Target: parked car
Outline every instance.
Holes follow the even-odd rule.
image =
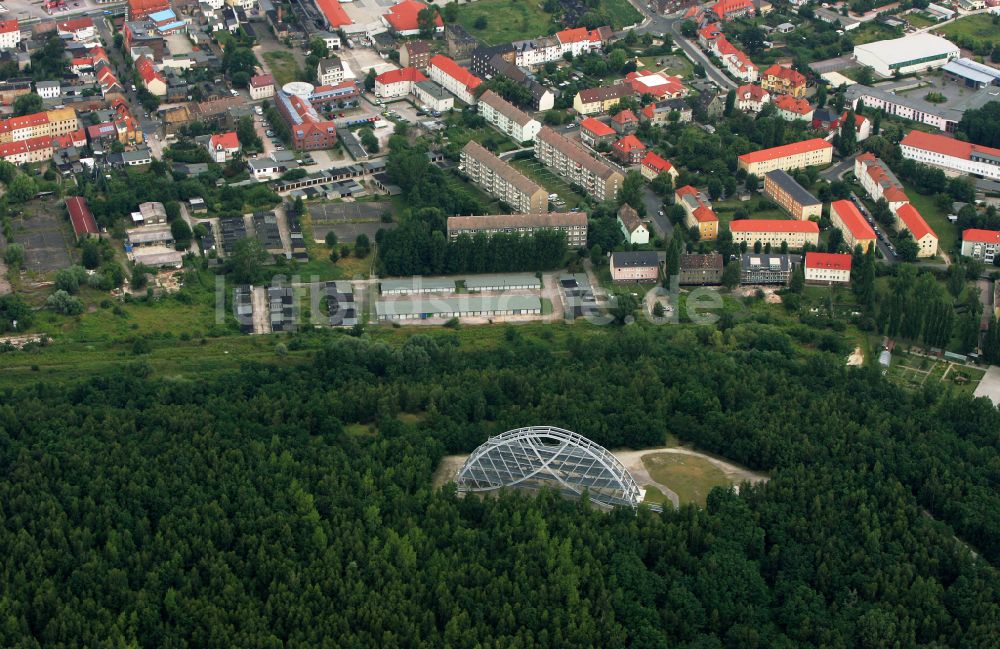
[[[273,131],[269,130],[267,131],[266,132],[266,136],[269,137],[274,137],[275,133]]]

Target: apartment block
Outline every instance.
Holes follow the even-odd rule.
[[[852,250],[859,244],[864,252],[876,244],[876,235],[872,227],[865,219],[856,206],[849,200],[839,200],[831,203],[830,216],[833,226],[840,230],[843,236],[845,244]]]
[[[604,161],[593,157],[581,144],[562,135],[547,126],[540,130],[535,143],[535,156],[552,171],[568,182],[579,186],[590,196],[599,201],[614,197],[622,185],[624,175]]]
[[[765,177],[764,194],[777,204],[794,218],[800,220],[806,220],[813,217],[820,218],[823,204],[786,172],[781,169],[766,173]]]
[[[475,141],[469,141],[461,152],[461,170],[477,185],[483,188],[486,192],[509,205],[520,213],[545,214],[548,210],[548,196],[545,190]]]
[[[682,206],[685,212],[684,226],[688,228],[698,227],[700,240],[714,240],[718,237],[719,225],[719,219],[709,205],[707,198],[692,186],[688,185],[675,190],[675,203]]]
[[[941,135],[931,134],[913,130],[900,143],[902,156],[921,163],[941,168],[952,175],[969,174],[995,180],[1000,180],[1000,149],[992,148],[965,142]]]
[[[826,165],[832,163],[833,145],[822,139],[817,138],[809,140],[757,151],[738,156],[739,167],[754,175],[761,176],[776,169],[782,169],[786,171],[805,168],[811,166]]]
[[[823,253],[809,251],[805,256],[804,274],[806,282],[826,284],[845,284],[850,282],[852,259],[850,254]]]
[[[1000,249],[1000,231],[996,231],[977,229],[965,229],[962,234],[961,255],[980,260],[987,264],[992,264]]]
[[[487,90],[480,96],[478,104],[480,115],[498,130],[519,142],[533,142],[541,127],[541,123],[495,93],[491,90]]]
[[[478,216],[456,216],[447,218],[447,228],[449,239],[453,241],[463,234],[474,236],[481,233],[491,236],[498,233],[522,235],[532,234],[544,230],[553,230],[565,232],[567,245],[572,248],[581,248],[586,246],[587,236],[587,214],[580,212],[560,213],[492,215]]]
[[[747,219],[730,222],[730,228],[734,243],[739,244],[746,242],[748,246],[754,246],[758,241],[763,247],[770,243],[772,247],[777,247],[786,242],[789,248],[798,249],[804,247],[807,243],[814,246],[818,245],[819,233],[819,227],[817,223],[812,221],[805,221],[770,219]]]

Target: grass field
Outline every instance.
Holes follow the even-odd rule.
[[[919,12],[913,11],[902,17],[912,26],[919,29],[929,27],[934,25],[938,22]]]
[[[894,353],[887,376],[891,380],[904,387],[912,389],[920,389],[928,385],[950,386],[955,392],[972,394],[985,374],[984,370],[964,365],[917,355],[902,353]]]
[[[478,0],[474,3],[460,5],[458,11],[458,22],[475,36],[493,45],[547,35],[553,27],[558,27],[552,15],[545,13],[538,3],[521,0]],[[484,17],[487,23],[481,29],[476,27],[477,21]]]
[[[539,161],[532,159],[526,160],[511,160],[511,164],[529,178],[540,184],[550,193],[556,193],[566,202],[566,206],[570,209],[577,208],[585,199],[572,190],[566,182],[547,169]]]
[[[678,496],[681,504],[692,503],[701,506],[705,505],[708,493],[716,486],[726,487],[731,484],[722,471],[704,458],[676,453],[655,453],[642,456],[642,461],[653,480],[673,490]]]
[[[911,185],[903,182],[905,191],[913,206],[917,209],[937,235],[939,239],[939,250],[952,254],[957,244],[958,235],[956,226],[947,219],[947,213],[940,210],[934,202],[933,197],[921,194]]]
[[[273,75],[278,86],[280,86],[292,81],[299,79],[301,71],[296,62],[292,53],[287,51],[271,51],[262,54]]]
[[[641,16],[628,0],[602,0],[600,8],[607,14],[610,19],[614,29],[620,29],[626,26],[633,25],[641,20]]]
[[[939,30],[945,37],[953,40],[962,38],[995,44],[1000,44],[1000,26],[993,23],[993,16],[986,14],[980,14],[971,16],[966,16],[944,26]]]

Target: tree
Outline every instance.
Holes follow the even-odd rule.
[[[730,290],[731,290],[740,284],[741,275],[740,260],[727,260],[721,281],[723,286]]]
[[[854,290],[860,304],[864,307],[866,311],[870,312],[874,309],[876,293],[875,292],[875,281],[876,277],[874,245],[871,245],[864,255],[863,261],[855,280],[854,285]]]
[[[75,294],[81,285],[86,282],[87,275],[84,269],[79,266],[71,266],[71,267],[57,271],[54,280],[54,284],[57,290],[63,291],[69,294]]]
[[[0,295],[0,333],[5,333],[11,331],[20,331],[28,329],[33,325],[33,314],[31,308],[24,302],[20,296],[14,294]]]
[[[956,128],[957,132],[963,134],[972,143],[995,148],[1000,147],[1000,102],[992,101],[985,104],[980,108],[965,111]]]
[[[854,153],[857,147],[856,129],[855,114],[853,110],[848,110],[845,118],[840,128],[840,137],[838,150],[841,155],[846,157]]]
[[[171,222],[171,233],[175,241],[175,250],[187,250],[191,244],[192,232],[190,227],[186,221],[181,217]]]
[[[694,38],[697,34],[698,26],[694,21],[689,19],[684,21],[681,25],[680,29],[683,36],[687,38]]]
[[[664,198],[672,196],[674,189],[673,177],[669,173],[661,172],[650,182],[650,187],[654,193]]]
[[[722,196],[723,186],[722,182],[716,177],[712,177],[708,179],[707,187],[709,198],[714,201],[719,199]]]
[[[370,68],[365,78],[364,83],[364,87],[366,91],[370,92],[374,90],[377,76],[374,68]]]
[[[645,205],[642,199],[646,184],[645,180],[639,172],[634,170],[629,170],[626,174],[621,187],[618,192],[617,201],[619,206],[627,203],[637,211],[641,217],[645,214]]]
[[[436,7],[428,7],[421,10],[417,16],[419,32],[421,38],[428,39],[432,38],[436,29],[436,23],[440,18]]]
[[[238,122],[236,132],[240,143],[245,153],[248,151],[252,152],[263,150],[262,142],[256,131],[253,118],[249,116],[240,118]]]
[[[486,15],[478,15],[474,21],[473,25],[474,29],[479,30],[485,30],[488,25],[488,19]]]
[[[611,310],[613,316],[618,324],[628,324],[639,304],[638,299],[630,293],[620,293],[616,295],[614,305]]]
[[[24,203],[34,198],[37,193],[37,187],[34,179],[26,174],[20,172],[8,186],[7,198],[14,203]]]
[[[237,241],[233,248],[233,252],[226,261],[226,266],[234,282],[238,284],[252,284],[257,282],[261,276],[263,263],[267,258],[267,254],[259,240],[251,236]]]
[[[338,238],[336,233],[332,230],[325,235],[324,242],[328,247],[333,248],[338,244]]]
[[[15,116],[21,116],[40,112],[43,107],[43,101],[41,97],[33,92],[18,96],[14,101],[13,106]]]
[[[66,291],[60,289],[51,294],[46,300],[46,306],[63,315],[78,315],[83,312],[83,302]]]
[[[736,102],[736,92],[734,89],[730,89],[726,95],[726,99],[724,111],[724,115],[728,117],[732,115],[735,108]]]
[[[919,246],[908,231],[903,231],[899,236],[896,245],[896,250],[901,259],[910,262],[916,261],[919,251]]]
[[[620,72],[628,60],[628,58],[624,50],[620,48],[615,48],[610,54],[607,59],[609,67],[612,72]]]
[[[825,106],[827,99],[827,88],[825,83],[819,83],[817,87],[817,91],[815,97],[816,107],[821,108]]]
[[[366,257],[371,251],[371,245],[368,237],[363,233],[358,235],[355,242],[354,251],[355,256],[359,258]]]
[[[25,249],[22,244],[14,243],[10,243],[4,251],[4,260],[7,265],[13,269],[18,269],[23,265],[25,258]]]
[[[378,139],[371,128],[364,128],[360,130],[360,141],[361,143],[369,153],[377,153],[379,150],[379,144]]]
[[[805,282],[804,269],[802,264],[796,264],[792,272],[789,287],[790,291],[797,294],[802,292]]]

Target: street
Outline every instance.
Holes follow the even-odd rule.
[[[666,243],[672,233],[673,225],[670,220],[666,215],[659,215],[659,210],[664,210],[662,199],[646,185],[643,192],[643,203],[646,209],[646,215],[651,221],[655,235],[659,237]]]
[[[850,156],[820,172],[820,177],[829,182],[833,182],[841,179],[843,175],[849,171],[853,170],[856,156],[856,154]]]
[[[875,223],[870,213],[857,195],[852,191],[851,196],[852,200],[862,214],[873,228],[876,229],[876,246],[882,255],[881,261],[889,264],[893,264],[897,262],[897,258],[893,252],[889,250],[887,236],[884,230]]]

